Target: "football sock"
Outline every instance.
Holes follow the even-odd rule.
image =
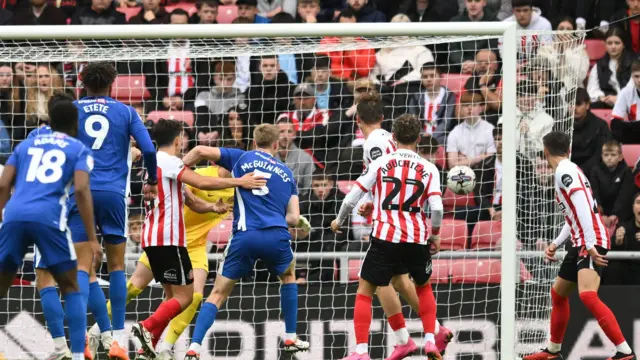
[[[626,344],[624,337],[615,317],[611,310],[599,299],[597,292],[593,291],[580,292],[580,299],[593,315],[598,322],[601,328],[611,342],[617,346],[619,345]],[[626,351],[617,350],[626,354],[630,354],[631,350],[627,344],[624,350]]]
[[[130,280],[127,283],[127,287],[126,304],[129,304],[131,300],[137,297],[144,290],[138,288],[134,285],[132,284]],[[110,319],[112,316],[111,301],[109,300],[107,303],[107,309]]]
[[[409,338],[409,334],[406,328],[405,318],[402,313],[398,313],[389,317],[388,318],[388,322],[391,328],[394,332],[396,336],[396,342],[401,345],[407,344]]]
[[[72,360],[85,360],[84,353],[84,352],[82,353],[73,353],[72,356]]]
[[[290,283],[286,284],[282,284],[280,288],[280,302],[285,324],[285,332],[288,334],[296,334],[297,322],[298,300],[298,285],[295,283]]]
[[[191,322],[195,315],[198,309],[203,298],[203,294],[195,292],[194,291],[192,303],[169,323],[169,330],[165,337],[164,342],[172,346],[176,343],[178,339]]]
[[[416,287],[416,289],[420,303],[420,311],[419,316],[422,322],[425,334],[433,334],[434,332],[436,321],[436,303],[434,295],[431,286],[428,282],[425,286]]]
[[[89,274],[86,272],[78,269],[77,274],[77,278],[79,289],[79,291],[83,297],[85,303],[88,303],[89,291],[90,291],[89,282]]]
[[[100,332],[105,332],[111,330],[111,326],[109,317],[106,306],[106,299],[103,291],[98,282],[91,283],[89,289],[88,308],[92,313],[100,329]]]
[[[160,329],[160,335],[164,330],[170,321],[174,318],[182,311],[180,302],[177,299],[173,298],[162,303],[152,315],[141,323],[144,327],[144,328],[153,334]]]
[[[86,304],[82,295],[80,292],[72,292],[64,295],[65,305],[65,312],[69,330],[69,335],[71,347],[71,350],[74,354],[79,353],[84,354],[86,327]]]
[[[370,327],[372,319],[372,297],[361,294],[356,294],[356,297],[354,311],[354,327],[357,347],[360,347],[360,351],[356,348],[356,353],[363,354],[367,352],[366,348],[368,343]]]
[[[66,345],[64,326],[64,311],[57,291],[55,287],[47,287],[40,290],[40,294],[42,309],[48,329],[54,341],[59,338],[62,338]],[[57,344],[55,348],[58,348]]]
[[[195,343],[201,345],[206,334],[206,333],[213,324],[215,320],[218,311],[218,307],[214,304],[209,302],[205,302],[202,306],[199,313],[197,318],[195,327],[192,336],[192,345]],[[193,350],[195,349],[189,348]]]
[[[123,270],[110,272],[110,289],[109,293],[111,302],[112,318],[112,326],[114,333],[114,338],[120,345],[125,341],[122,338],[122,332],[119,330],[124,330],[127,292],[126,281],[126,276]]]
[[[555,353],[560,351],[563,340],[570,317],[570,307],[568,298],[560,296],[552,287],[551,292],[552,307],[550,319],[550,340],[547,347],[548,350]]]

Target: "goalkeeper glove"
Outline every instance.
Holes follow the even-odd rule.
[[[296,223],[296,228],[298,228],[304,231],[305,232],[310,232],[311,228],[311,226],[308,220],[303,216],[299,216],[299,219],[297,225]]]

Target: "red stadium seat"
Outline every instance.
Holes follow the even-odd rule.
[[[215,20],[220,24],[229,24],[238,17],[238,10],[237,6],[233,5],[226,6],[218,6],[218,14]]]
[[[491,249],[498,248],[500,243],[501,237],[501,221],[479,221],[474,227],[471,244],[471,249]]]
[[[612,117],[612,109],[591,109],[591,112],[596,116],[607,122],[607,124],[610,124]]]
[[[125,14],[127,23],[133,16],[134,16],[138,14],[141,8],[142,7],[130,7],[132,8],[117,7],[116,9],[117,11],[122,13]]]
[[[462,195],[456,194],[446,187],[443,197],[443,203],[445,210],[452,210],[456,207],[463,207],[476,206],[474,195],[473,193]]]
[[[442,74],[442,85],[446,86],[448,89],[457,94],[463,93],[465,84],[470,76],[471,75],[465,74]]]
[[[600,40],[591,40],[585,40],[586,50],[592,65],[606,54],[606,46],[604,41]]]
[[[337,184],[338,190],[344,194],[348,194],[352,188],[354,185],[355,187],[355,181],[345,180],[339,180],[341,181],[337,181]]]
[[[440,232],[441,238],[441,250],[461,250],[466,248],[468,233],[467,223],[463,220],[447,219],[443,219]]]
[[[450,260],[432,260],[432,269],[431,282],[440,284],[445,283],[449,283],[450,274],[451,262]]]
[[[437,151],[436,154],[436,158],[435,165],[439,166],[440,168],[445,169],[446,167],[446,154],[445,147],[443,146],[439,146]]]
[[[219,249],[224,248],[228,242],[230,237],[232,233],[232,224],[233,220],[224,220],[210,230],[207,236],[207,241],[211,242],[214,245]]]
[[[184,10],[188,12],[190,16],[197,12],[197,8],[196,8],[194,3],[184,2],[180,2],[175,4],[165,6],[165,11],[169,13],[171,13],[174,9],[179,8]]]
[[[116,79],[112,87],[111,96],[117,100],[130,104],[141,103],[144,99],[148,99],[150,95],[145,86],[145,79],[144,75],[119,75]]]
[[[456,284],[467,283],[478,283],[499,284],[501,280],[501,274],[502,272],[500,259],[482,259],[478,260],[464,259],[455,259],[451,261],[451,282]],[[533,278],[522,262],[520,262],[519,267],[520,277],[519,281],[524,282]]]
[[[362,260],[356,259],[351,259],[348,261],[349,281],[355,281],[359,279],[359,274],[362,263]]]
[[[634,167],[636,163],[640,157],[640,145],[622,145],[622,148],[623,156],[628,166],[633,167]]]
[[[194,122],[194,116],[192,112],[188,111],[153,111],[147,115],[147,120],[152,120],[154,123],[161,119],[171,120],[182,121],[186,123],[190,126],[192,126]]]

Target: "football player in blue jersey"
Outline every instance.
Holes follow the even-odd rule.
[[[53,275],[63,294],[71,342],[72,360],[86,360],[84,352],[86,328],[86,302],[81,294],[77,278],[77,270],[80,263],[86,267],[91,267],[92,259],[102,257],[101,247],[96,238],[92,200],[89,184],[90,173],[94,162],[90,152],[83,144],[72,137],[76,135],[78,111],[70,100],[54,102],[49,110],[52,133],[35,136],[22,142],[8,160],[0,181],[0,206],[3,216],[3,225],[0,231],[0,297],[4,297],[29,246],[35,245],[39,251],[40,259]],[[68,231],[66,203],[71,185],[75,187],[76,204],[88,242],[74,248]],[[60,301],[57,295],[48,298],[46,302],[57,302],[57,307],[61,308]],[[10,194],[13,185],[14,193]]]
[[[284,351],[293,352],[308,350],[310,343],[300,340],[296,334],[298,298],[298,289],[294,273],[295,263],[291,246],[291,236],[287,227],[294,226],[309,229],[308,221],[300,216],[297,186],[291,171],[287,166],[274,157],[278,149],[279,131],[274,125],[264,124],[257,127],[254,132],[255,151],[248,151],[226,148],[197,147],[184,157],[185,164],[192,165],[203,159],[215,162],[232,173],[233,177],[237,178],[252,172],[267,179],[267,185],[259,189],[249,190],[237,188],[235,191],[233,232],[225,253],[225,257],[215,281],[214,288],[200,311],[192,337],[192,342],[185,358],[191,360],[199,359],[202,342],[207,331],[212,326],[218,311],[230,294],[236,282],[253,271],[256,260],[260,259],[266,264],[270,271],[279,277],[282,284],[280,289],[281,307],[284,317],[286,332],[284,336]]]
[[[128,359],[126,348],[127,343],[124,331],[126,300],[126,276],[124,271],[127,234],[127,206],[129,194],[131,160],[130,145],[132,136],[141,150],[148,177],[145,195],[153,199],[157,192],[157,167],[155,149],[146,128],[134,108],[108,97],[118,72],[112,64],[104,62],[91,62],[82,70],[82,79],[88,96],[74,102],[78,110],[78,139],[92,150],[95,161],[95,167],[91,175],[91,187],[96,223],[105,244],[110,282],[109,294],[112,308],[112,318],[110,324],[103,292],[93,275],[90,280],[88,269],[78,269],[79,285],[100,328],[102,344],[108,352],[109,358],[123,360]],[[87,236],[82,227],[73,196],[70,201],[69,225],[74,243],[87,241]],[[98,345],[98,335],[89,333],[89,344],[93,353]]]

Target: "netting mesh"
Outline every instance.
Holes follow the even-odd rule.
[[[301,213],[311,220],[312,230],[309,234],[293,229],[300,293],[299,334],[311,343],[311,351],[295,356],[299,359],[339,359],[354,348],[352,312],[360,262],[368,243],[372,220],[353,214],[348,231],[339,237],[328,230],[342,200],[362,170],[362,146],[365,139],[356,122],[356,105],[364,92],[378,93],[386,107],[382,127],[389,130],[393,119],[407,112],[417,115],[425,124],[419,153],[440,167],[442,180],[454,165],[469,165],[476,173],[477,182],[474,193],[462,196],[443,189],[446,214],[442,234],[442,253],[433,263],[433,279],[438,305],[438,319],[457,336],[447,349],[446,359],[498,359],[500,332],[516,332],[518,354],[538,349],[547,337],[550,285],[557,267],[544,263],[539,255],[518,257],[517,329],[500,329],[500,241],[517,241],[519,250],[537,251],[554,238],[563,221],[554,202],[552,173],[542,155],[542,136],[553,129],[571,132],[576,89],[583,86],[582,68],[588,61],[581,33],[521,32],[518,53],[517,118],[501,117],[502,65],[501,50],[501,38],[489,36],[445,37],[307,38],[247,39],[147,39],[46,41],[4,41],[0,46],[0,80],[0,119],[5,127],[0,132],[6,155],[32,130],[47,122],[46,99],[55,91],[65,91],[76,96],[85,95],[78,74],[88,61],[113,61],[121,74],[112,89],[112,97],[134,106],[147,126],[162,118],[186,122],[184,152],[196,145],[221,146],[251,149],[252,130],[257,124],[278,122],[281,135],[278,157],[293,169],[301,195]],[[258,262],[257,271],[238,285],[203,343],[202,359],[276,359],[279,355],[279,338],[285,331],[279,315],[277,280]],[[37,291],[29,285],[11,289],[7,305],[0,310],[0,348],[9,359],[44,358],[54,347],[46,333]],[[501,211],[502,185],[501,138],[494,136],[493,128],[504,121],[517,122],[517,140],[517,239],[501,239]],[[142,164],[138,162],[132,166],[127,273],[131,277],[140,251]],[[208,224],[207,247],[210,272],[204,296],[208,293],[231,228],[231,214],[220,222]],[[376,301],[370,346],[372,358],[387,357],[396,341]],[[162,300],[162,291],[157,287],[144,292],[127,307],[127,322],[144,319]],[[405,305],[408,329],[418,342],[422,331],[417,314]],[[176,344],[176,358],[183,358],[190,336],[191,326]],[[34,281],[32,264],[27,260],[21,276],[26,281]],[[105,285],[108,277],[105,264],[99,276]]]

